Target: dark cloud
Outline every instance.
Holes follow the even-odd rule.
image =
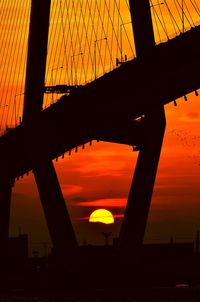
[[[75,197],[70,199],[71,202],[78,202],[79,203],[84,202],[87,200],[83,197],[79,196]]]

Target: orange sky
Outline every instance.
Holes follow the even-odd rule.
[[[174,108],[173,104],[166,105],[167,127],[160,162],[145,239],[147,241],[153,242],[168,241],[172,234],[177,241],[194,240],[196,231],[200,228],[200,188],[199,184],[200,178],[200,135],[199,131],[200,119],[198,112],[200,98],[190,94],[186,103],[183,99],[178,100],[178,106]],[[112,231],[112,237],[117,236],[122,218],[116,218],[116,224],[109,226],[97,226],[88,222],[84,218],[89,216],[94,209],[104,207],[116,215],[123,213],[137,156],[137,152],[132,152],[131,147],[99,142],[94,142],[92,146],[87,145],[85,149],[59,160],[55,165],[68,208],[80,243],[86,240],[91,243],[104,243],[101,230],[105,228]],[[47,236],[47,229],[34,180],[32,174],[19,180],[15,185],[12,203],[11,230],[11,235],[17,235],[20,227],[21,231],[29,233],[32,243],[48,241]]]
[[[172,234],[177,241],[184,240],[193,240],[196,232],[200,227],[200,188],[199,184],[200,178],[200,135],[199,131],[200,121],[199,109],[200,97],[195,97],[194,93],[188,96],[188,103],[181,99],[177,101],[177,108],[170,104],[166,106],[167,125],[157,178],[146,233],[145,240],[153,242],[168,241]],[[80,149],[78,153],[72,152],[72,156],[66,156],[64,160],[60,159],[55,165],[66,202],[80,245],[85,239],[90,243],[103,243],[102,230],[106,229],[112,231],[112,237],[117,237],[130,185],[138,153],[132,152],[131,147],[99,142],[94,142],[92,146],[86,146],[85,150]],[[18,235],[19,231],[30,234],[31,249],[42,249],[43,243],[50,242],[33,175],[31,174],[16,182],[13,190],[10,232],[12,236]],[[116,223],[110,226],[96,225],[90,223],[84,218],[89,216],[93,210],[99,207],[104,207],[110,210],[116,217]]]

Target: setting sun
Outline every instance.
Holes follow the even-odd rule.
[[[89,222],[98,222],[106,224],[110,224],[114,223],[114,217],[111,212],[105,209],[98,209],[98,210],[93,211],[89,218]]]

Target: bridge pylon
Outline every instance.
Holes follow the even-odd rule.
[[[165,129],[166,122],[164,108],[162,107],[159,109],[155,110],[150,114],[144,117],[142,123],[142,133],[140,149],[134,174],[129,194],[123,222],[121,227],[119,245],[121,251],[124,252],[130,256],[138,253],[143,242],[148,216],[156,176]]]
[[[154,33],[151,14],[149,0],[129,0],[132,24],[134,36],[135,45],[136,51],[136,55],[142,59],[144,56],[148,55],[151,50],[153,50],[155,46],[155,42]]]
[[[54,254],[57,260],[64,262],[69,262],[68,255],[75,255],[75,250],[77,246],[77,242],[65,202],[56,173],[54,166],[51,160],[47,158],[43,154],[43,150],[41,150],[36,138],[35,144],[38,144],[38,148],[35,155],[33,172],[35,177],[41,201],[50,235],[52,241]],[[29,32],[28,52],[25,89],[25,95],[23,117],[23,124],[29,127],[32,121],[37,119],[42,110],[43,100],[46,63],[47,48],[50,10],[51,0],[32,0],[31,17]]]
[[[65,205],[65,201],[62,193],[55,169],[51,160],[44,159],[42,163],[37,165],[34,169],[34,174],[36,182],[40,196],[41,201],[44,211],[47,223],[53,246],[53,250],[54,252],[62,262],[64,258],[68,257],[73,256],[77,246],[77,244],[68,212]]]
[[[122,253],[130,256],[135,255],[139,252],[143,242],[148,216],[158,166],[166,124],[164,107],[153,109],[143,118],[143,126],[140,149],[134,175],[129,194],[123,222],[120,232],[119,239],[119,248]],[[155,41],[151,13],[149,0],[129,0],[134,36],[136,51],[138,58],[142,61],[145,57],[149,56],[155,47]]]

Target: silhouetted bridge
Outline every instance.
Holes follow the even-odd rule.
[[[200,46],[197,42],[200,37],[200,26],[199,26],[165,43],[156,46],[154,51],[146,56],[145,60],[135,59],[126,63],[85,86],[79,86],[68,96],[64,96],[57,102],[41,112],[37,119],[32,121],[30,126],[23,124],[3,135],[0,140],[1,160],[0,166],[7,170],[9,175],[14,179],[32,170],[37,162],[45,157],[52,160],[77,147],[93,140],[110,141],[140,147],[142,125],[135,118],[149,113],[155,109],[198,89],[200,85],[199,69],[200,65],[199,55],[200,51]]]
[[[45,66],[49,10],[49,1],[45,0],[41,5],[38,0],[34,0],[32,4],[32,23],[29,41],[29,50],[23,119],[20,125],[1,136],[0,141],[0,164],[1,170],[0,197],[1,201],[0,210],[0,220],[2,225],[0,233],[0,238],[6,242],[8,232],[11,189],[15,179],[30,171],[34,172],[50,233],[55,250],[60,255],[73,252],[77,245],[74,233],[52,162],[52,160],[61,156],[79,146],[97,140],[112,142],[134,146],[139,152],[138,160],[121,231],[119,248],[123,251],[131,253],[143,240],[144,233],[160,154],[165,127],[164,105],[193,91],[197,94],[197,90],[200,86],[199,72],[200,68],[200,25],[156,46],[155,43],[148,0],[130,1],[137,56],[133,60],[125,62],[119,67],[85,85],[79,85],[46,109],[42,110]],[[39,21],[42,14],[41,25]],[[42,40],[41,45],[37,43]]]

